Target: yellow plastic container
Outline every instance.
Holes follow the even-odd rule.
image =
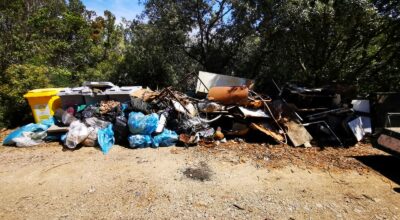
[[[35,122],[38,123],[44,120],[48,119],[53,116],[56,109],[61,108],[61,104],[60,97],[56,95],[64,88],[47,88],[45,89],[38,89],[32,90],[25,94],[23,97],[27,99],[32,111],[34,118]]]

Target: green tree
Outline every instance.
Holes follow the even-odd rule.
[[[125,34],[126,53],[123,61],[118,70],[119,77],[116,77],[116,83],[124,85],[140,85],[149,86],[153,88],[168,86],[176,84],[190,71],[194,69],[192,60],[187,56],[181,48],[177,47],[176,41],[180,41],[185,42],[183,34],[174,33],[175,37],[169,36],[170,32],[166,32],[158,28],[153,24],[134,20],[128,27]]]
[[[50,70],[44,66],[37,66],[28,64],[26,65],[11,65],[4,73],[2,77],[3,82],[0,88],[0,101],[1,105],[0,110],[0,126],[15,126],[27,120],[31,114],[27,103],[23,97],[24,94],[29,90],[41,88],[45,88],[51,86],[48,76]]]
[[[84,80],[107,80],[116,75],[116,70],[120,61],[123,57],[123,37],[121,27],[115,24],[115,18],[111,12],[106,11],[104,17],[98,16],[92,11],[87,11],[80,0],[6,0],[0,2],[0,70],[1,88],[8,88],[10,74],[16,74],[15,77],[21,77],[20,70],[16,71],[14,66],[28,67],[22,71],[27,74],[31,71],[40,71],[32,67],[38,67],[46,69],[46,78],[49,83],[45,86],[68,87],[80,85]],[[0,100],[0,105],[4,106],[0,111],[2,124],[10,124],[10,120],[4,118],[14,114],[16,119],[23,118],[22,114],[27,110],[26,105],[19,105],[22,98],[15,100],[19,109],[6,107],[11,105],[15,96],[8,96],[4,91]],[[30,84],[44,86],[35,80],[43,80],[30,77],[21,78],[21,85]],[[31,87],[15,86],[14,90],[18,95],[25,94]]]

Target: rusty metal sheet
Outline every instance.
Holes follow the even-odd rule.
[[[378,144],[391,150],[395,151],[400,154],[400,140],[394,137],[389,136],[385,134],[381,134],[377,141],[378,143]]]
[[[218,102],[227,105],[235,104],[236,105],[243,105],[247,103],[248,99],[249,89],[246,87],[214,87],[209,90],[208,97],[209,100]]]

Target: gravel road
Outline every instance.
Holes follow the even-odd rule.
[[[224,146],[184,148],[129,149],[115,145],[108,155],[104,155],[96,148],[83,148],[73,151],[63,150],[59,144],[48,144],[31,148],[0,147],[0,219],[400,219],[400,195],[397,179],[390,175],[382,175],[368,165],[363,158],[383,157],[381,164],[391,162],[387,166],[399,166],[400,162],[367,145],[360,146],[349,149],[296,149],[285,146],[247,145],[243,143],[230,142]]]

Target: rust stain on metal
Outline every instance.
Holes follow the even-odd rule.
[[[235,104],[242,105],[247,104],[248,99],[249,89],[246,87],[240,87],[237,86],[233,87],[214,87],[209,90],[208,97],[209,100],[219,102],[226,105]]]

